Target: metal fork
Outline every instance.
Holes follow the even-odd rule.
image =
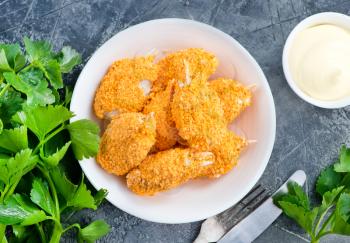
[[[199,234],[194,243],[201,243],[216,242],[228,231],[253,211],[259,206],[268,198],[270,193],[263,187],[259,184],[252,189],[247,195],[234,206],[215,216],[209,218],[202,223],[201,229]]]

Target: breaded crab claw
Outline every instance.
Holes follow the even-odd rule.
[[[226,121],[224,117],[224,112],[219,97],[215,91],[210,89],[207,84],[198,81],[196,77],[187,85],[180,84],[176,86],[172,104],[171,106],[172,116],[179,131],[179,136],[183,139],[187,141],[189,146],[194,147],[206,147],[222,137],[224,129],[226,126]]]
[[[215,156],[215,161],[212,165],[208,166],[202,175],[212,178],[216,178],[229,172],[237,164],[239,157],[241,153],[248,144],[247,140],[243,138],[239,137],[232,132],[227,130],[224,136],[219,143],[212,145],[210,150]]]
[[[220,98],[224,111],[226,121],[229,123],[233,121],[245,108],[251,104],[252,94],[249,88],[244,86],[238,82],[232,79],[224,78],[218,78],[220,79],[213,80],[209,82],[209,87],[217,93]]]
[[[169,54],[162,59],[158,62],[159,72],[157,80],[154,83],[154,90],[162,90],[166,88],[169,81],[174,79],[181,82],[185,83],[187,78],[193,79],[200,72],[203,76],[205,81],[214,73],[218,65],[218,61],[216,57],[212,54],[200,48],[189,48]],[[189,69],[189,72],[186,72],[186,69]],[[185,65],[187,62],[187,66]]]
[[[155,142],[156,132],[156,122],[153,113],[146,115],[139,113],[123,113],[113,117],[106,129],[101,139],[100,145],[97,157],[97,160],[101,167],[110,173],[118,175],[124,175],[137,166],[145,159]]]
[[[178,132],[175,126],[175,124],[172,118],[170,106],[173,97],[174,89],[174,85],[175,81],[172,80],[164,91],[159,91],[152,97],[150,101],[145,107],[143,111],[146,114],[154,112],[156,121],[156,129],[157,133],[155,146],[157,150],[164,150],[168,149],[172,147],[176,144],[178,136]]]
[[[154,64],[154,56],[147,56],[145,57],[139,57],[132,59],[125,59],[119,60],[113,63],[106,74],[103,78],[96,92],[93,106],[95,114],[99,118],[104,118],[105,114],[112,111],[125,112],[137,112],[142,110],[146,102],[149,98],[149,94],[151,90],[154,80],[156,80],[158,73],[158,69],[156,64]]]
[[[153,195],[159,192],[168,190],[176,187],[186,182],[191,179],[198,177],[203,169],[214,162],[214,155],[210,152],[198,152],[188,149],[175,148],[150,155],[141,163],[139,167],[132,170],[127,176],[127,187],[135,193],[141,195]]]

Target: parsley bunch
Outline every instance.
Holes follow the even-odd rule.
[[[0,243],[8,242],[59,242],[62,234],[71,229],[76,228],[79,242],[93,242],[109,232],[109,227],[103,220],[97,220],[84,227],[77,223],[70,225],[62,223],[61,214],[71,214],[84,208],[96,209],[107,194],[105,190],[100,190],[94,196],[87,188],[82,174],[79,183],[74,183],[69,178],[64,165],[72,162],[72,157],[78,160],[96,155],[99,142],[99,127],[90,120],[79,120],[69,123],[69,119],[75,115],[67,108],[70,102],[72,88],[63,84],[62,74],[70,72],[81,60],[80,55],[70,47],[63,47],[61,51],[55,53],[47,41],[34,41],[24,38],[25,55],[19,44],[0,44]]]
[[[320,238],[328,234],[333,234],[350,235],[350,149],[343,146],[340,151],[339,158],[334,165],[328,167],[322,171],[317,180],[316,187],[316,191],[322,198],[321,205],[313,207],[310,204],[309,198],[298,184],[293,182],[288,184],[288,193],[286,194],[278,195],[274,198],[275,204],[279,206],[287,216],[296,221],[309,235],[313,243],[319,242]]]

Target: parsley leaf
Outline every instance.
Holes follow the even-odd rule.
[[[314,209],[310,210],[310,203],[308,198],[301,186],[296,183],[292,181],[288,183],[288,193],[286,194],[276,196],[275,201],[277,205],[281,207],[284,213],[288,216],[293,219],[303,228],[310,234],[312,233],[313,226],[318,214],[319,208],[315,207]]]
[[[79,120],[71,123],[67,126],[70,136],[72,142],[72,146],[75,156],[78,160],[82,160],[84,157],[86,158],[94,156],[98,152],[99,140],[100,140],[99,133],[99,127],[93,122],[89,120],[83,119],[84,120]]]
[[[90,190],[88,190],[84,181],[84,175],[82,178],[79,186],[72,183],[66,176],[60,168],[54,167],[51,171],[52,178],[56,187],[57,191],[62,195],[66,202],[66,206],[75,208],[79,209],[86,208],[96,209],[106,195],[106,191],[102,189],[98,191],[95,197],[92,196]]]
[[[32,202],[33,202],[41,208],[47,213],[51,215],[55,215],[55,208],[53,200],[50,195],[47,183],[43,181],[43,180],[39,178],[35,178],[32,185],[32,189],[30,193],[30,198]]]
[[[322,199],[322,203],[320,207],[320,213],[324,212],[330,208],[334,203],[339,194],[343,191],[344,187],[345,186],[342,186],[338,187],[333,189],[333,190],[325,192],[323,195]]]
[[[337,172],[350,172],[350,149],[348,149],[344,146],[341,147],[341,148],[339,160],[335,165],[334,163],[334,170]]]
[[[67,177],[62,170],[58,167],[55,167],[51,169],[51,173],[52,179],[56,187],[56,189],[60,195],[62,195],[66,202],[71,200],[71,199],[75,193],[76,190],[78,186],[74,185]]]
[[[68,46],[64,46],[61,51],[58,55],[58,60],[60,67],[61,72],[64,73],[69,73],[75,66],[80,64],[81,62],[81,55],[75,50]]]
[[[10,67],[11,68],[6,70],[10,71],[11,70],[17,71],[19,70],[25,65],[26,61],[24,55],[22,54],[20,46],[17,44],[0,44],[0,51],[1,49],[4,51],[8,64]]]
[[[63,86],[63,82],[59,63],[55,60],[53,59],[48,61],[43,65],[38,65],[38,67],[42,70],[45,75],[45,76],[50,82],[52,86],[56,89],[62,88]]]
[[[338,211],[335,212],[337,212],[334,217],[334,219],[331,226],[331,232],[335,234],[348,235],[350,235],[350,224],[346,223],[340,215]]]
[[[80,230],[79,239],[93,241],[106,233],[108,226],[99,220],[82,229],[77,223],[64,228],[60,215],[63,211],[68,212],[88,208],[96,209],[106,195],[106,190],[101,190],[93,196],[84,183],[84,176],[78,185],[73,184],[65,174],[58,167],[60,161],[65,160],[60,166],[68,166],[69,158],[65,156],[71,144],[76,157],[82,158],[96,155],[99,139],[97,126],[86,120],[75,122],[69,125],[69,120],[74,114],[67,108],[71,99],[72,89],[64,85],[62,78],[62,73],[68,73],[81,62],[81,57],[76,51],[69,47],[64,47],[59,53],[53,52],[51,43],[44,41],[33,41],[28,38],[24,38],[24,42],[26,53],[22,53],[20,45],[16,44],[0,44],[0,242],[15,241],[37,242],[38,235],[43,242],[59,242],[62,234],[74,226]],[[12,229],[6,233],[6,225],[11,225]],[[33,232],[34,224],[37,230]]]
[[[0,97],[0,117],[2,120],[5,126],[10,123],[11,119],[12,116],[23,107],[22,106],[24,99],[22,98],[20,93],[10,88],[1,96]],[[1,89],[1,84],[0,87]]]
[[[5,55],[5,51],[4,49],[0,49],[0,70],[1,72],[12,71],[12,70],[7,60],[6,53]]]
[[[7,82],[13,86],[17,90],[21,92],[26,94],[27,98],[27,104],[31,106],[40,105],[44,105],[53,103],[55,101],[55,97],[53,96],[52,91],[48,88],[48,84],[46,80],[41,78],[41,74],[35,69],[30,69],[24,72],[23,72],[18,75],[12,72],[7,72],[3,73],[4,76]]]
[[[346,193],[342,193],[339,198],[336,207],[334,215],[334,219],[332,224],[331,226],[331,230],[334,234],[335,233],[346,235],[350,235],[350,226],[349,222],[350,212],[350,194]]]
[[[350,194],[346,193],[343,193],[340,197],[337,204],[337,208],[339,215],[343,218],[345,222],[348,222],[350,217]]]
[[[316,184],[316,189],[319,194],[322,195],[322,202],[320,206],[312,209],[311,208],[308,197],[300,191],[301,187],[295,186],[288,186],[288,194],[278,195],[274,201],[276,205],[280,206],[285,214],[295,220],[301,227],[305,229],[310,236],[312,242],[319,242],[319,239],[325,235],[334,233],[337,234],[350,235],[350,195],[349,191],[350,187],[350,150],[344,146],[342,146],[338,160],[333,166],[329,166],[321,172]]]
[[[321,196],[326,192],[331,190],[341,185],[342,177],[342,175],[334,171],[334,167],[333,166],[329,166],[321,172],[321,173],[317,180],[316,185],[316,190]]]
[[[286,194],[278,195],[275,197],[275,201],[277,202],[282,201],[288,202],[296,205],[297,206],[304,208],[305,210],[309,210],[310,208],[310,204],[309,200],[307,196],[304,192],[301,186],[295,182],[291,181],[292,182],[289,182],[287,186],[288,188],[288,193]]]
[[[28,148],[27,128],[25,126],[21,126],[13,129],[4,129],[0,135],[0,147],[12,152],[18,152],[23,149]]]
[[[293,219],[304,229],[310,234],[312,233],[312,228],[318,214],[318,208],[314,208],[311,212],[302,207],[292,203],[285,201],[279,201],[279,205],[283,210],[286,215]]]
[[[38,160],[37,156],[33,156],[32,153],[31,149],[26,149],[16,153],[15,157],[12,157],[8,159],[0,159],[0,180],[4,182],[6,184],[11,185],[15,183],[25,174],[29,171],[33,169],[36,164]]]
[[[52,46],[48,42],[44,41],[32,41],[28,38],[24,38],[25,47],[29,57],[29,60],[44,73],[46,78],[50,81],[51,85],[56,89],[63,87],[63,83],[60,68],[60,64],[54,59],[55,55],[52,51]]]
[[[26,63],[26,59],[24,55],[21,54],[23,53],[18,53],[15,58],[14,62],[14,66],[13,67],[14,71],[16,71],[16,72],[20,70],[24,67]]]
[[[39,140],[43,140],[45,136],[58,126],[62,124],[73,116],[73,113],[66,108],[62,106],[49,106],[43,107],[37,106],[39,107],[27,107],[23,109],[24,110],[19,112],[14,116],[14,120],[18,122],[27,126],[39,139]]]
[[[103,201],[108,194],[108,191],[105,189],[101,189],[95,194],[94,198],[96,207],[98,207]]]
[[[50,43],[46,41],[33,41],[26,37],[24,37],[24,43],[27,54],[28,54],[28,58],[30,62],[36,61],[40,61],[45,62],[50,60],[53,59],[54,55],[52,52],[52,47]]]
[[[43,149],[41,149],[40,156],[43,162],[50,166],[55,166],[62,160],[68,149],[71,143],[71,141],[69,141],[61,148],[54,153],[50,155],[45,155]]]
[[[26,241],[30,235],[30,231],[26,230],[26,228],[25,226],[13,225],[12,228],[12,230],[17,240],[18,241],[14,241],[19,243],[22,242],[28,242],[30,241]]]
[[[105,235],[110,231],[110,228],[108,224],[101,220],[96,220],[84,228],[80,229],[79,232],[79,237],[80,241],[84,241],[89,243],[93,243],[94,242]]]
[[[87,208],[96,209],[95,200],[93,196],[91,194],[90,190],[88,190],[85,183],[84,182],[84,176],[82,176],[82,179],[80,184],[78,188],[72,198],[68,201],[67,202],[67,206],[68,206],[81,209],[83,208]]]
[[[73,93],[73,89],[69,86],[66,86],[65,90],[65,94],[63,104],[67,106],[70,104]]]
[[[10,225],[19,224],[23,226],[27,225],[31,225],[42,221],[46,219],[46,215],[43,211],[36,208],[27,198],[23,196],[18,194],[14,194],[4,204],[0,204],[0,224]]]

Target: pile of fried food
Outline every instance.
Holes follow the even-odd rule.
[[[207,81],[217,68],[218,60],[214,55],[200,48],[191,48],[168,54],[156,63],[154,55],[119,60],[113,63],[102,80],[96,92],[93,107],[97,117],[109,122],[103,134],[97,158],[98,163],[107,171],[116,175],[126,175],[127,186],[135,193],[141,195],[150,195],[176,187],[192,179],[202,177],[215,178],[228,172],[236,165],[240,154],[247,144],[247,140],[236,135],[227,129],[227,125],[233,121],[251,102],[251,91],[233,79],[223,78]]]

